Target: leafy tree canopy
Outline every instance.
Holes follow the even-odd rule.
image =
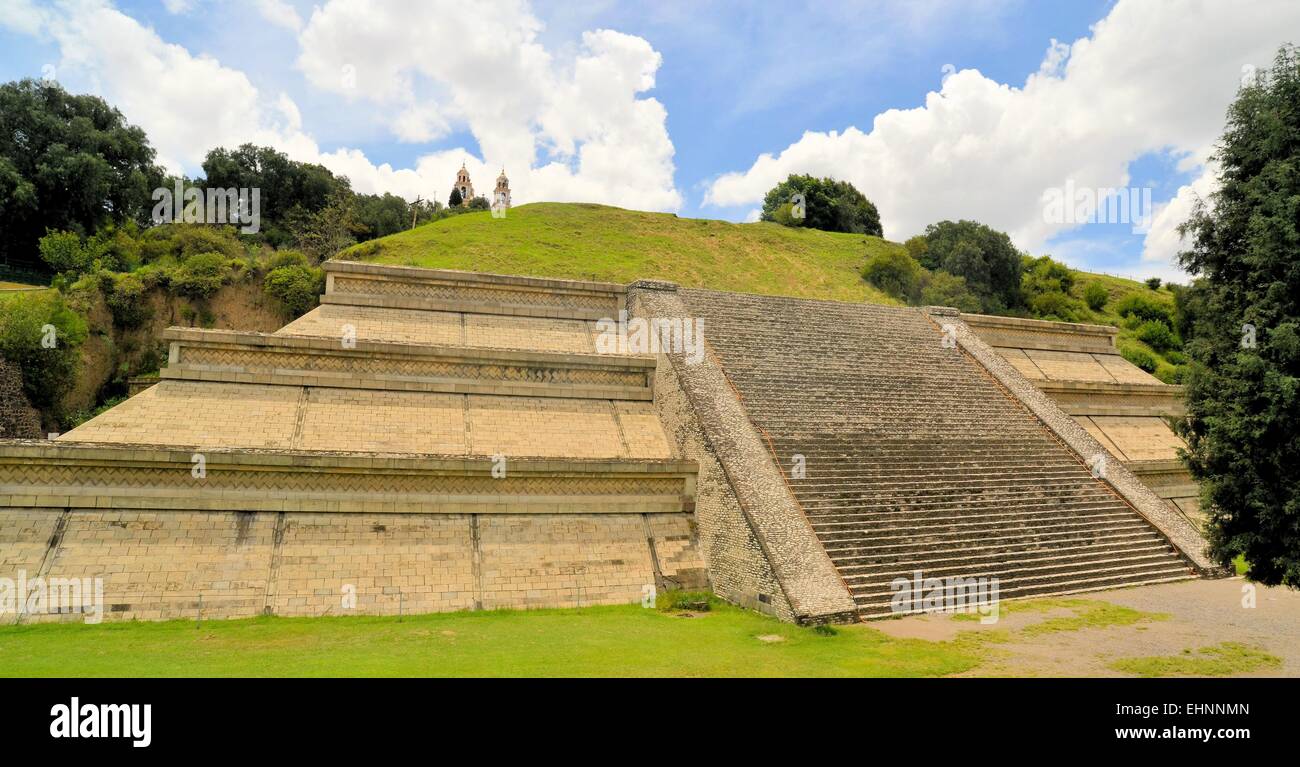
[[[1002,313],[1023,304],[1021,292],[1022,257],[1007,235],[977,222],[964,220],[959,222],[943,221],[927,226],[923,243],[909,240],[907,247],[927,270],[942,270],[965,279],[970,290],[980,298],[982,311],[989,313]]]
[[[810,175],[792,175],[765,194],[761,220],[774,221],[789,226],[802,226],[826,231],[864,234],[882,237],[883,232],[877,207],[850,183],[829,178],[818,179]]]
[[[1210,206],[1199,205],[1181,230],[1190,246],[1179,258],[1184,267],[1200,278],[1191,294],[1181,297],[1178,325],[1192,324],[1188,346],[1188,416],[1181,429],[1188,443],[1188,467],[1201,484],[1212,556],[1224,565],[1243,554],[1251,580],[1300,588],[1300,439],[1300,286],[1300,86],[1300,56],[1294,46],[1283,46],[1270,70],[1240,89],[1228,112],[1226,128],[1215,155],[1222,172]]]
[[[68,94],[59,84],[29,79],[0,85],[0,262],[26,267],[41,267],[36,243],[49,230],[65,230],[88,236],[107,224],[134,221],[145,224],[152,206],[152,190],[164,184],[164,173],[155,163],[155,154],[142,129],[129,125],[121,113],[96,96]]]

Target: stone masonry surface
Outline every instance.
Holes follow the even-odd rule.
[[[572,606],[637,602],[656,589],[705,587],[709,580],[694,518],[695,465],[678,461],[651,400],[652,358],[624,363],[596,353],[594,318],[617,315],[625,290],[614,285],[330,263],[328,301],[273,336],[174,331],[172,360],[161,381],[51,443],[11,443],[0,456],[0,576],[103,577],[107,619],[231,618],[267,613],[286,615],[392,614],[450,610]],[[0,616],[0,620],[82,620],[80,614]],[[205,477],[191,476],[191,450],[207,458]]]
[[[789,483],[799,504],[864,616],[891,615],[894,578],[927,577],[998,578],[1002,598],[1070,592],[1190,577],[1193,571],[1155,527],[1089,472],[1088,467],[1014,397],[920,310],[683,290],[687,315],[704,318],[706,339]]]

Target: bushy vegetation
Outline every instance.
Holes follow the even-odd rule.
[[[193,298],[204,299],[210,298],[225,284],[230,274],[230,260],[218,252],[204,252],[187,257],[173,273],[171,280],[172,287],[181,295]]]
[[[138,276],[130,273],[118,274],[106,273],[100,284],[107,305],[117,326],[124,329],[133,329],[143,325],[152,315],[147,302],[145,282]]]
[[[1029,258],[1025,260],[1025,271],[1022,277],[1021,292],[1028,308],[1035,318],[1071,322],[1077,322],[1085,319],[1084,303],[1070,295],[1075,283],[1073,270],[1046,255],[1037,259]]]
[[[310,266],[305,255],[295,251],[280,251],[270,259],[268,272],[264,282],[264,289],[267,294],[277,299],[291,316],[297,316],[307,312],[316,305],[318,297],[324,292],[325,282],[325,274],[323,269]]]
[[[70,389],[77,377],[79,361],[78,351],[87,334],[86,320],[69,308],[58,291],[33,291],[0,296],[0,356],[17,365],[22,375],[24,391],[32,405],[46,412],[57,413],[60,397]]]
[[[942,270],[937,270],[931,273],[926,273],[924,277],[920,303],[924,305],[953,307],[965,312],[980,312],[981,303],[978,297],[968,288],[965,278],[950,274]]]
[[[1083,297],[1089,309],[1095,312],[1101,312],[1109,300],[1109,293],[1104,286],[1097,282],[1089,282],[1084,290]]]
[[[920,295],[924,269],[904,250],[888,250],[878,252],[869,257],[863,271],[864,278],[871,284],[891,296],[904,301],[915,301]]]

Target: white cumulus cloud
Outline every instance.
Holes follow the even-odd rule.
[[[724,174],[708,185],[704,203],[719,206],[752,205],[789,173],[827,175],[851,181],[879,206],[887,237],[902,239],[938,220],[968,218],[1008,231],[1019,246],[1035,251],[1071,225],[1044,221],[1042,202],[1045,191],[1073,181],[1076,187],[1111,188],[1129,186],[1129,162],[1151,153],[1169,152],[1185,171],[1200,171],[1200,177],[1159,210],[1145,241],[1144,264],[1165,271],[1178,247],[1174,227],[1188,208],[1193,192],[1211,190],[1213,176],[1203,166],[1223,127],[1225,111],[1239,85],[1243,67],[1268,65],[1282,40],[1279,31],[1300,28],[1300,5],[1292,0],[1263,0],[1247,4],[1210,0],[1120,0],[1089,35],[1068,45],[1052,40],[1040,68],[1020,86],[999,83],[972,69],[956,72],[918,108],[889,110],[875,117],[868,131],[851,125],[842,131],[808,132],[780,152],[760,155],[747,170]]]
[[[459,147],[429,152],[408,168],[374,163],[357,148],[322,149],[306,127],[296,102],[286,93],[263,93],[243,71],[170,42],[105,0],[64,0],[42,7],[23,0],[0,0],[0,26],[54,41],[61,52],[57,72],[81,79],[147,132],[161,162],[174,171],[196,172],[209,149],[251,143],[275,147],[300,161],[317,162],[350,178],[358,192],[445,198],[460,163],[466,162],[480,191],[489,194],[498,171],[508,169],[515,203],[537,200],[592,201],[643,209],[676,210],[682,201],[673,181],[673,147],[666,130],[666,111],[657,100],[641,95],[652,86],[661,57],[643,39],[606,30],[585,33],[575,54],[560,62],[535,40],[540,24],[523,3],[370,3],[334,0],[316,8],[302,29],[300,67],[316,87],[340,97],[340,110],[362,102],[391,115],[391,131],[404,141],[429,142],[463,128],[473,135],[479,151]],[[290,24],[292,7],[280,0],[258,0],[262,11]]]
[[[653,88],[662,57],[644,39],[610,30],[587,31],[573,55],[557,57],[537,40],[542,25],[524,2],[470,3],[442,0],[415,5],[397,0],[331,0],[314,12],[300,36],[299,67],[315,87],[390,113],[390,130],[401,141],[425,142],[465,127],[478,142],[483,162],[509,169],[516,200],[589,200],[645,209],[677,210],[682,199],[674,184],[674,149],[666,128],[666,111],[660,102],[643,94]]]

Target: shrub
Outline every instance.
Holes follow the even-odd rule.
[[[904,250],[892,248],[874,253],[868,260],[862,275],[868,282],[893,297],[909,301],[918,295],[924,272],[923,268]]]
[[[80,359],[78,351],[87,334],[86,322],[67,306],[60,294],[55,291],[21,293],[0,298],[0,356],[17,365],[21,372],[25,394],[33,406],[42,409],[54,407],[75,381]],[[53,326],[52,346],[41,343],[50,337],[47,326]]]
[[[204,299],[209,298],[219,290],[229,275],[228,259],[220,253],[210,252],[189,256],[173,276],[172,285],[181,295]]]
[[[1150,320],[1142,323],[1137,329],[1136,337],[1157,351],[1162,352],[1174,348],[1179,345],[1178,340],[1168,325],[1160,321]]]
[[[295,318],[316,306],[318,297],[324,292],[325,275],[323,270],[299,264],[288,264],[269,271],[264,281],[264,291],[281,302],[287,312]]]
[[[1157,277],[1153,277],[1146,280],[1145,279],[1145,283],[1148,288],[1154,291],[1159,289],[1161,285],[1161,279]]]
[[[1157,367],[1153,374],[1158,379],[1162,382],[1168,384],[1182,384],[1185,375],[1186,367],[1172,365],[1165,362],[1158,362]]]
[[[90,250],[83,244],[81,236],[74,232],[66,231],[50,231],[38,241],[38,248],[41,258],[55,272],[61,274],[79,275],[90,269],[92,260]]]
[[[141,281],[146,289],[167,288],[171,283],[174,273],[174,269],[155,264],[149,264],[131,273]]]
[[[1143,321],[1152,320],[1161,321],[1172,327],[1172,312],[1169,307],[1146,296],[1138,293],[1133,293],[1120,300],[1115,307],[1115,311],[1124,318],[1136,317]]]
[[[1036,318],[1071,322],[1078,321],[1079,317],[1078,313],[1081,306],[1077,301],[1064,292],[1059,291],[1037,292],[1030,297],[1029,304],[1032,313]]]
[[[1109,299],[1109,293],[1105,287],[1097,282],[1091,282],[1085,287],[1083,295],[1085,301],[1089,308],[1094,311],[1101,311],[1105,306]]]
[[[171,256],[180,262],[198,254],[219,253],[228,259],[245,256],[245,248],[239,240],[234,227],[193,224],[166,224],[147,229],[141,237],[141,252],[146,263]]]
[[[1063,292],[1067,293],[1072,289],[1074,282],[1074,274],[1066,265],[1055,261],[1048,256],[1044,256],[1036,259],[1027,259],[1026,268],[1022,278],[1022,288],[1029,296],[1036,292]]]
[[[1124,358],[1139,368],[1149,373],[1154,373],[1157,368],[1158,361],[1154,354],[1148,350],[1140,346],[1128,344],[1130,345],[1121,345],[1120,351]]]
[[[118,328],[129,329],[139,327],[152,315],[146,299],[146,288],[144,282],[133,274],[121,274],[113,277],[105,294],[106,303]]]
[[[969,290],[964,278],[939,270],[930,275],[921,291],[921,303],[926,305],[954,307],[963,312],[978,312],[981,307],[979,297]]]
[[[286,266],[309,266],[309,261],[306,255],[296,250],[285,249],[274,252],[269,258],[267,264],[268,270],[272,270]]]

